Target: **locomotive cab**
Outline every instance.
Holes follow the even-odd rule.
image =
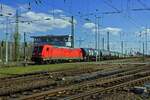
[[[37,62],[41,61],[42,60],[42,56],[43,46],[35,46],[33,50],[32,56],[31,60]]]

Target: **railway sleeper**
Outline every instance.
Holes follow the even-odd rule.
[[[82,100],[89,100],[89,98],[91,98],[90,94],[89,96],[83,97]]]
[[[119,79],[119,81],[120,81],[120,80]],[[125,80],[124,79],[124,81],[125,81]]]
[[[150,76],[148,77],[144,76],[146,77],[138,79],[134,81],[131,81],[130,83],[130,81],[126,83],[124,83],[120,85],[115,86],[115,85],[109,88],[108,86],[108,89],[104,89],[104,90],[100,92],[102,93],[106,93],[111,91],[111,92],[115,90],[119,90],[117,89],[122,90],[123,88],[123,87],[131,85],[129,84],[138,85],[143,83],[149,80],[150,80]],[[100,91],[100,90],[99,89],[99,91]]]

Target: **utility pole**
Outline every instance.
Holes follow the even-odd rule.
[[[98,58],[99,62],[101,58],[100,55],[100,30],[99,32],[100,28],[100,17],[97,17],[97,28],[98,40],[98,56],[99,60]]]
[[[147,55],[148,48],[147,47],[147,27],[146,25],[146,29],[145,38],[145,50],[146,48],[145,53]]]
[[[125,52],[126,57],[128,53],[126,49]]]
[[[99,32],[100,24],[99,23],[100,19],[99,21],[100,17],[97,17],[97,34],[98,38],[97,36],[98,41],[97,39],[98,44],[97,42],[98,47],[97,45],[99,51],[100,47],[100,30]]]
[[[24,31],[24,61],[26,61],[26,33]]]
[[[107,33],[107,50],[110,51],[109,39],[109,30]]]
[[[1,41],[1,59],[3,63],[3,51],[4,41]]]
[[[71,37],[72,35],[71,43],[71,47],[74,48],[74,17],[72,15],[71,20]]]
[[[100,35],[99,30],[100,26],[99,22],[100,20],[99,19],[101,18],[95,15],[95,49],[99,50],[98,51],[97,53],[98,53],[96,56],[96,60],[97,62],[97,57],[100,53]],[[98,57],[99,59],[100,61],[100,57]]]
[[[97,16],[95,14],[95,48],[97,51],[98,47],[98,33],[97,20]],[[95,60],[97,63],[97,53],[96,56],[96,60]]]
[[[95,49],[99,48],[97,46],[97,39],[98,35],[97,30],[97,18],[95,14]]]
[[[124,51],[123,50],[124,48],[123,41],[121,41],[121,53],[123,54]]]
[[[102,50],[104,50],[104,38],[102,38]]]
[[[5,46],[6,44],[5,50],[6,48],[5,55],[5,64],[9,63],[8,62],[8,16],[6,16],[6,37]]]
[[[99,42],[100,38],[99,27],[99,23],[97,26],[97,48],[99,51],[100,47],[100,42],[99,44],[100,40]]]
[[[143,62],[145,59],[145,51],[144,46],[144,42],[142,43],[143,47]]]
[[[18,10],[16,10],[16,24],[15,29],[14,40],[15,46],[14,51],[15,51],[14,55],[15,59],[13,60],[17,61],[19,56],[19,19]]]

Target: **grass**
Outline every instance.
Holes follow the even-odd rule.
[[[85,67],[89,67],[93,68],[95,66],[91,66],[95,63],[93,62],[87,62],[89,63],[84,64],[86,63],[82,64],[84,63],[71,63],[57,64],[41,65],[32,65],[24,67],[23,66],[17,67],[1,67],[0,70],[0,77],[5,77],[18,74],[23,74],[35,72],[42,71],[55,71],[60,70],[71,69],[80,68],[84,66]],[[121,59],[124,60],[126,61],[126,59]],[[118,61],[116,60],[115,60],[116,62]],[[132,62],[132,59],[131,60]]]
[[[44,65],[34,65],[23,67],[24,66],[16,67],[5,67],[7,68],[4,67],[0,68],[0,77],[11,75],[22,74],[34,72],[43,71],[54,71],[68,69],[78,68],[82,66],[80,66],[76,63],[67,63],[65,64],[58,64]]]

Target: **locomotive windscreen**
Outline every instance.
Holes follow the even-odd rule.
[[[34,51],[32,52],[37,53],[38,53],[42,52],[43,46],[36,46],[35,48],[34,46]]]

